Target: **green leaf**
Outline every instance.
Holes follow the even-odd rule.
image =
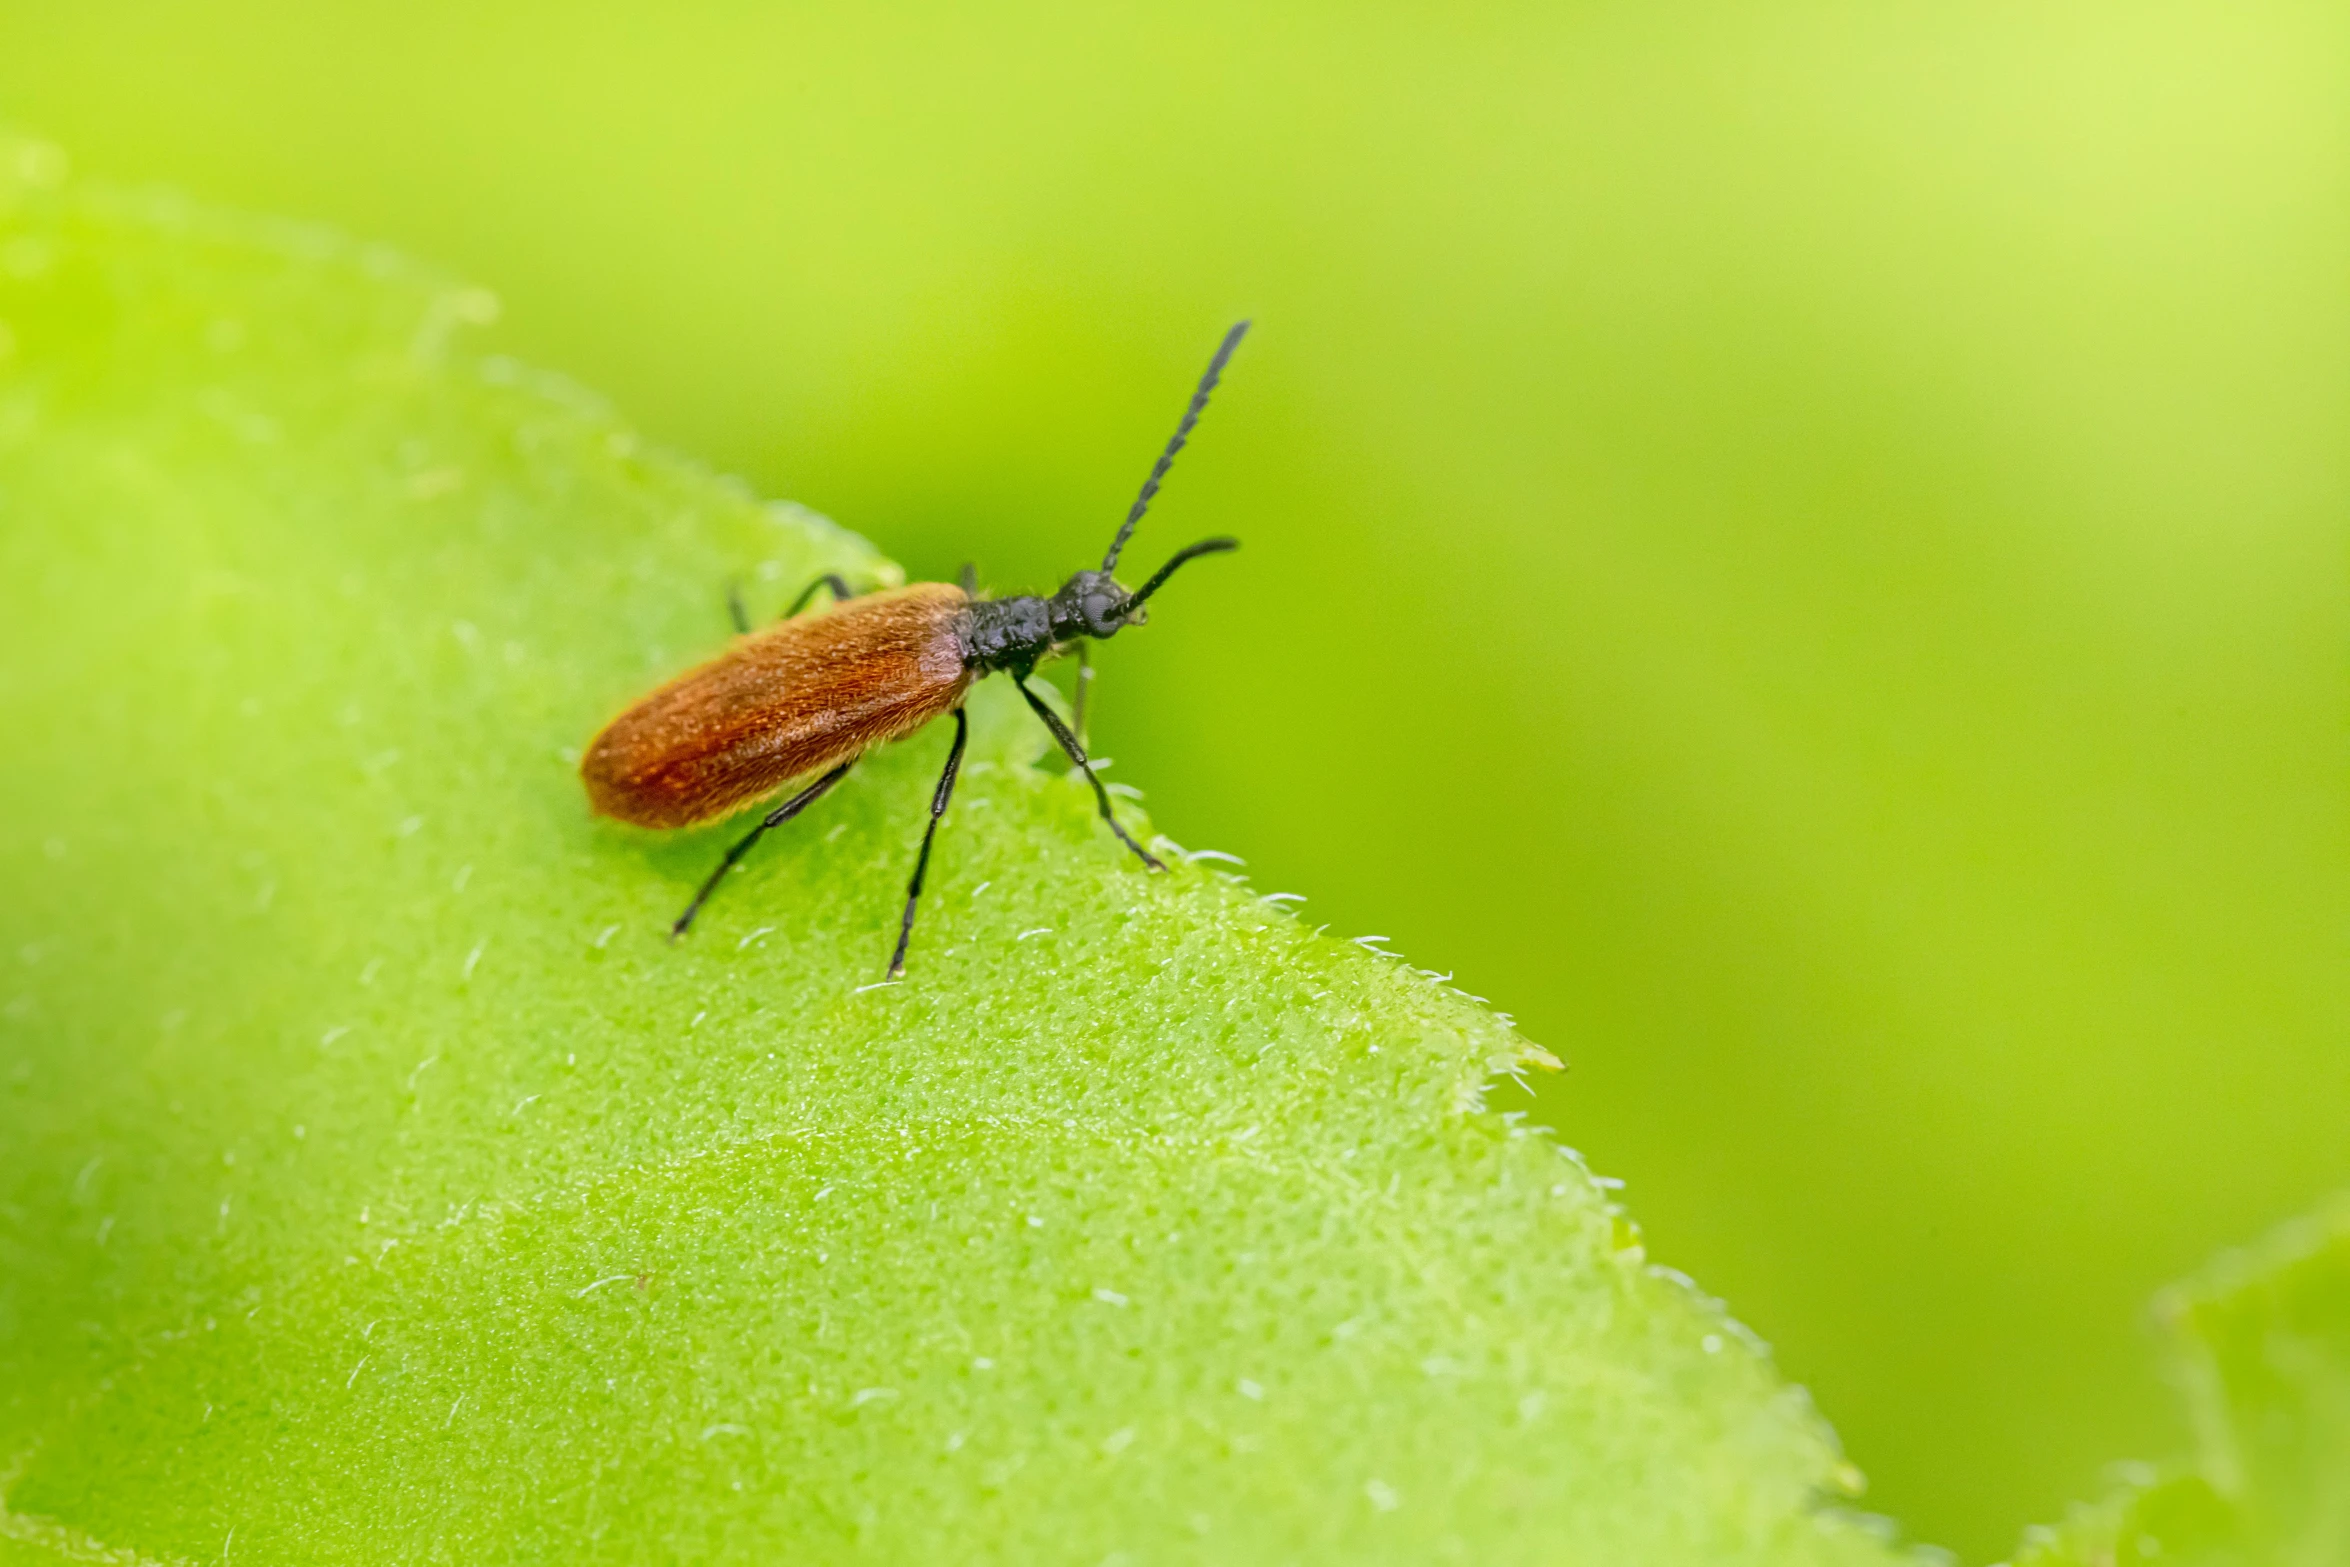
[[[2350,1197],[2289,1225],[2253,1249],[2223,1257],[2199,1279],[2166,1292],[2157,1304],[2198,1437],[2195,1458],[2168,1473],[2142,1472],[2104,1502],[2080,1509],[2059,1528],[2033,1531],[2015,1562],[2023,1567],[2318,1567],[2350,1560]]]
[[[1549,1063],[1498,1016],[1393,956],[1311,931],[1212,858],[1148,875],[1103,830],[1081,781],[1031,767],[1042,738],[997,683],[977,692],[974,755],[945,826],[906,981],[878,988],[945,733],[886,749],[731,879],[686,942],[663,932],[730,832],[650,836],[588,819],[575,750],[619,704],[725,641],[724,589],[737,578],[762,614],[820,571],[896,580],[861,539],[653,451],[580,391],[467,345],[487,296],[330,234],[67,181],[47,150],[0,143],[0,867],[0,1560],[565,1561],[721,1560],[1874,1562],[1879,1534],[1822,1502],[1858,1484],[1805,1399],[1719,1306],[1644,1258],[1636,1233],[1574,1153],[1484,1102],[1495,1076]],[[1179,589],[1210,614],[1217,583],[1203,569]]]

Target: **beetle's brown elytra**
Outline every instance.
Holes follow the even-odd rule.
[[[1187,560],[1238,548],[1231,538],[1210,538],[1180,550],[1135,592],[1110,574],[1250,324],[1245,319],[1227,332],[1098,570],[1077,572],[1054,595],[982,599],[966,566],[962,585],[927,583],[856,597],[837,575],[812,583],[779,625],[753,634],[736,614],[741,637],[722,655],[665,683],[608,724],[585,749],[579,769],[594,812],[634,825],[668,830],[713,821],[771,797],[798,779],[814,777],[733,845],[671,928],[682,936],[720,881],[764,833],[812,806],[871,747],[912,734],[943,714],[953,713],[957,733],[932,801],[887,977],[901,976],[935,832],[951,798],[969,733],[962,703],[971,682],[999,671],[1010,674],[1025,700],[1093,789],[1101,815],[1118,838],[1152,870],[1165,867],[1120,825],[1080,740],[1087,684],[1080,680],[1073,730],[1026,683],[1039,661],[1072,648],[1085,666],[1088,643],[1144,622],[1143,605]],[[796,613],[821,588],[829,588],[836,603],[818,614]]]
[[[718,658],[673,678],[616,719],[589,745],[580,769],[595,811],[646,828],[680,828],[715,820],[772,794],[793,778],[828,768],[876,744],[908,735],[958,705],[973,676],[960,651],[955,628],[969,605],[959,587],[944,584],[921,584],[848,601],[739,640]]]

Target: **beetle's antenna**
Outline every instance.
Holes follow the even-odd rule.
[[[1123,616],[1139,609],[1147,599],[1187,561],[1204,555],[1233,551],[1239,547],[1238,540],[1228,537],[1219,537],[1199,542],[1180,550],[1147,581],[1144,586],[1122,605],[1119,612]]]
[[[1108,550],[1101,569],[1105,572],[1113,571],[1119,557],[1201,415],[1225,367],[1252,323],[1244,318],[1228,331],[1203,375],[1174,434],[1148,476],[1134,504]]]

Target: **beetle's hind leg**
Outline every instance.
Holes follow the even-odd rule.
[[[839,573],[826,573],[813,581],[794,599],[781,618],[787,620],[796,616],[809,604],[820,589],[829,589],[836,603],[848,600],[856,596]]]
[[[899,936],[886,977],[893,980],[901,977],[936,830],[953,792],[967,741],[968,723],[964,709],[959,706],[952,711],[956,722],[956,734],[932,800],[929,821],[923,837],[915,869],[911,878]]]
[[[1050,731],[1074,764],[1074,770],[1083,775],[1091,785],[1096,796],[1100,814],[1120,840],[1152,870],[1165,870],[1165,865],[1135,840],[1116,819],[1107,790],[1091,766],[1081,742],[1021,678],[1015,673],[1015,683],[1028,704]]]
[[[684,934],[699,911],[726,875],[767,831],[790,820],[837,784],[855,763],[853,758],[831,770],[805,789],[769,813],[747,834],[728,850],[721,862],[702,885],[686,908],[674,922],[670,934],[672,941]]]
[[[840,573],[826,573],[815,580],[796,597],[780,619],[787,620],[797,615],[812,599],[819,589],[829,588],[836,603],[856,597]],[[730,619],[738,635],[749,635],[752,627],[741,592],[739,580],[730,579],[727,585],[726,598]]]

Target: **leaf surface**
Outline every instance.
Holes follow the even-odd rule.
[[[1890,1553],[1824,1500],[1856,1481],[1804,1398],[1718,1305],[1645,1260],[1635,1231],[1572,1152],[1485,1104],[1489,1082],[1547,1060],[1493,1013],[1395,957],[1310,931],[1210,858],[1147,875],[1103,830],[1081,781],[1031,767],[1042,737],[997,681],[977,691],[973,756],[945,826],[906,981],[878,988],[945,732],[885,749],[732,877],[684,943],[663,929],[737,828],[656,837],[589,820],[574,771],[578,747],[620,704],[724,643],[730,580],[766,615],[822,570],[885,583],[898,573],[854,535],[644,447],[592,397],[467,344],[487,296],[333,235],[67,181],[49,151],[0,141],[0,868],[0,1561],[1351,1561],[1868,1563]],[[1178,588],[1211,613],[1217,583],[1202,569]]]
[[[2198,1279],[2165,1292],[2157,1304],[2178,1379],[2186,1393],[2198,1441],[2194,1458],[2165,1472],[2142,1470],[2102,1503],[2081,1508],[2060,1527],[2032,1531],[2014,1567],[2319,1567],[2350,1560],[2350,1198],[2286,1226],[2259,1245],[2221,1258]]]

